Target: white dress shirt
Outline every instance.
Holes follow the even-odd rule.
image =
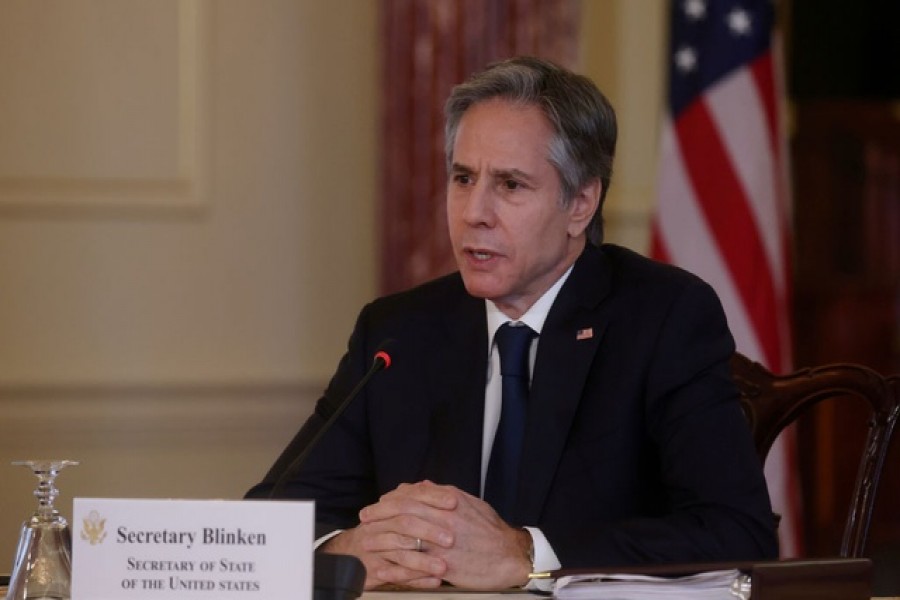
[[[550,289],[546,291],[518,320],[512,320],[507,316],[490,300],[485,300],[488,332],[489,356],[485,397],[481,471],[481,493],[483,497],[485,479],[494,439],[500,419],[502,400],[502,391],[499,354],[494,338],[497,331],[503,324],[510,322],[514,325],[520,323],[529,326],[537,335],[532,341],[529,351],[529,387],[542,329],[546,318],[562,286],[572,271],[571,266]],[[558,569],[561,565],[555,553],[543,533],[535,527],[524,527],[532,536],[534,551],[532,570],[536,572]],[[534,580],[529,584],[529,588],[540,589],[539,580]]]
[[[484,482],[494,439],[499,422],[502,400],[499,354],[494,341],[495,332],[504,324],[513,320],[500,311],[492,301],[486,299],[485,304],[487,316],[488,338],[490,359],[487,368],[487,381],[485,395],[481,474],[481,492],[483,497]],[[532,341],[529,353],[529,386],[534,364],[541,331],[549,311],[560,289],[572,270],[571,266],[550,289],[546,291],[530,309],[514,322],[528,325],[537,335]],[[555,570],[561,567],[559,560],[543,533],[536,527],[525,527],[532,537],[534,552],[532,572]],[[539,580],[535,579],[528,584],[527,589],[545,589],[552,584],[551,580]],[[316,540],[315,549],[342,531],[336,530]]]

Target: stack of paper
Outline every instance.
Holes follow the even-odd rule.
[[[689,598],[693,600],[746,600],[750,598],[750,577],[735,569],[704,572],[682,577],[664,577],[630,574],[589,574],[564,576],[558,579],[554,591],[554,597],[560,600],[637,600],[661,598]]]

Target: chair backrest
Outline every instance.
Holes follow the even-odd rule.
[[[867,402],[871,410],[867,436],[860,461],[843,535],[840,552],[841,557],[862,557],[867,539],[876,493],[894,428],[900,413],[900,375],[885,377],[863,365],[835,364],[800,370],[787,375],[776,375],[737,352],[732,359],[732,369],[745,413],[750,422],[758,455],[764,461],[779,433],[812,405],[829,398],[850,397]]]

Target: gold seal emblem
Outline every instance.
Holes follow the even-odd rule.
[[[101,517],[97,511],[93,510],[88,514],[87,518],[83,518],[83,525],[81,533],[81,539],[88,541],[92,546],[100,543],[106,538],[105,525],[106,519]]]

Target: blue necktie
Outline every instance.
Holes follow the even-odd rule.
[[[500,367],[502,382],[502,403],[500,420],[494,440],[486,477],[484,498],[506,522],[510,522],[513,515],[525,426],[529,384],[529,350],[534,331],[525,325],[515,326],[506,323],[499,328],[495,336],[500,358]]]

